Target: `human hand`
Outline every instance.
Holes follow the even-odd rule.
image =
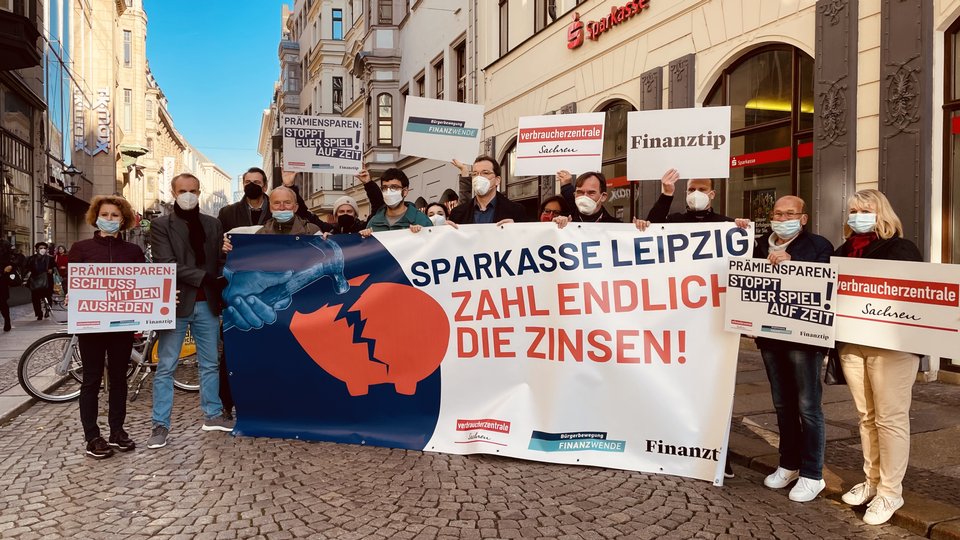
[[[175,295],[176,302],[175,302],[178,306],[179,302],[180,304],[179,295],[181,291],[178,288],[176,291],[176,297]]]
[[[330,232],[325,232],[322,234],[322,238],[324,242],[325,241],[333,234]]]
[[[224,239],[222,249],[223,253],[228,253],[233,250],[232,249],[232,244],[229,238],[225,233],[224,235]]]
[[[12,272],[12,267],[13,266],[9,265],[4,268],[4,272],[8,273]]]
[[[364,238],[370,237],[373,232],[372,228],[368,228],[368,229],[361,230],[359,234]]]
[[[53,273],[53,269],[48,269],[47,272],[48,274],[52,274]]]
[[[508,219],[510,218],[502,220],[496,224],[498,227],[508,223],[512,223],[516,222],[512,219]]]
[[[446,225],[453,227],[455,229],[459,229],[459,226],[455,223],[451,221],[446,221],[445,224]]]
[[[282,169],[282,183],[285,187],[289,187],[294,185],[297,172],[293,171],[288,172]]]
[[[746,229],[749,227],[750,223],[750,219],[744,218],[736,218],[735,221],[736,226],[741,229]]]
[[[569,223],[570,219],[566,216],[558,216],[553,219],[553,222],[557,224],[558,228],[558,229],[562,229]]]
[[[416,233],[420,232],[423,228],[423,226],[421,225],[414,224],[409,227],[409,228],[411,232]]]
[[[779,264],[780,262],[787,261],[791,260],[792,258],[788,252],[784,251],[776,251],[770,253],[768,257],[769,262],[775,265]]]
[[[679,173],[676,169],[672,168],[665,173],[661,179],[662,189],[662,193],[665,195],[672,196],[675,192],[675,184],[680,178]]]
[[[68,307],[69,305],[69,293],[67,293],[64,298],[64,307]]]
[[[274,272],[252,271],[238,272],[225,268],[223,274],[227,279],[229,284],[223,292],[223,297],[228,306],[223,314],[225,327],[234,326],[243,331],[262,328],[266,324],[271,324],[277,321],[277,311],[289,307],[292,300],[291,296],[284,297],[270,305],[263,302],[258,295],[270,287],[286,282],[292,277],[294,271]]]
[[[561,181],[561,186],[569,184],[573,181],[573,175],[569,172],[565,170],[562,170],[557,173],[557,179]]]
[[[365,164],[362,164],[361,171],[357,174],[353,176],[363,183],[363,184],[367,184],[371,181],[371,177],[368,169],[367,169]]]
[[[636,227],[638,231],[643,232],[650,226],[651,222],[650,221],[640,220],[634,217],[633,222]]]
[[[466,177],[470,177],[470,167],[467,165],[460,162],[456,159],[452,159],[452,164],[458,168],[461,172],[461,176]]]

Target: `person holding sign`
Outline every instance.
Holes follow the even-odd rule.
[[[780,437],[780,463],[778,468],[763,481],[766,486],[773,489],[783,489],[796,479],[796,483],[789,493],[789,499],[798,502],[811,502],[825,487],[822,473],[825,439],[825,423],[821,405],[822,391],[821,375],[825,350],[821,347],[761,337],[757,337],[756,342],[764,362],[776,411]],[[805,231],[807,220],[804,200],[794,196],[785,196],[776,201],[770,218],[772,231],[758,239],[753,254],[754,258],[765,258],[775,265],[785,261],[829,263],[834,248],[826,238]]]
[[[907,468],[910,446],[910,409],[913,385],[918,371],[920,355],[908,352],[890,350],[837,341],[836,345],[843,372],[857,408],[866,479],[842,496],[843,502],[853,505],[869,504],[863,519],[866,524],[877,525],[886,522],[904,503],[902,496],[902,481]],[[849,200],[849,216],[844,228],[845,242],[835,251],[835,256],[888,260],[923,261],[922,254],[912,242],[902,237],[903,231],[901,222],[885,196],[877,190],[867,189],[856,192]]]
[[[375,215],[370,218],[367,229],[360,232],[362,236],[367,237],[373,232],[378,232],[390,230],[399,230],[408,228],[413,232],[418,232],[425,226],[433,226],[432,221],[411,203],[403,202],[409,190],[409,180],[402,170],[395,168],[385,170],[380,179],[385,206],[379,209]]]
[[[716,194],[713,185],[713,179],[692,179],[688,181],[686,198],[687,208],[683,213],[668,214],[673,201],[676,188],[675,184],[680,179],[679,172],[675,169],[669,169],[661,179],[662,193],[647,215],[647,220],[652,223],[681,223],[724,222],[737,221],[738,227],[745,228],[749,220],[736,220],[714,212],[711,206]]]
[[[78,344],[83,363],[82,380],[79,401],[80,416],[86,443],[86,454],[96,459],[104,459],[113,455],[115,448],[122,452],[133,450],[135,445],[123,428],[126,412],[127,387],[126,373],[133,345],[134,331],[101,333],[86,333],[78,335]],[[91,202],[85,217],[86,222],[98,229],[92,238],[74,243],[69,253],[69,263],[145,263],[145,257],[141,247],[120,238],[119,233],[135,226],[136,220],[131,206],[124,198],[117,196],[98,196]],[[108,422],[111,434],[106,441],[102,438],[98,421],[98,406],[100,389],[106,362],[109,384],[109,402]]]
[[[569,215],[555,215],[547,221],[554,221],[560,229],[564,228],[570,221],[604,223],[622,223],[622,221],[610,215],[602,205],[607,198],[605,177],[602,173],[594,172],[582,173],[577,179],[574,187],[572,174],[565,170],[557,172],[557,178],[561,183],[561,196],[557,197],[564,202],[564,208],[571,208]],[[633,223],[639,231],[644,232],[649,225],[649,221],[634,219]],[[545,219],[544,207],[541,211],[541,222]]]
[[[501,168],[494,158],[487,156],[479,156],[475,160],[471,171],[467,171],[467,166],[454,160],[454,164],[461,168],[462,175],[472,177],[473,198],[455,207],[450,214],[450,220],[458,224],[494,223],[499,226],[506,223],[521,222],[529,221],[525,209],[522,205],[511,201],[498,190],[501,180]]]

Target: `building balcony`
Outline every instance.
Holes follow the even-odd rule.
[[[42,57],[41,50],[36,46],[40,35],[35,23],[31,22],[29,18],[9,11],[0,10],[0,71],[4,71],[34,67],[42,65]]]

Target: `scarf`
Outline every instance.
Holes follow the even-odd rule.
[[[191,211],[182,210],[176,202],[174,208],[175,214],[180,218],[186,221],[188,226],[190,246],[194,253],[196,266],[201,267],[206,261],[204,246],[207,239],[204,230],[200,217],[199,205]]]
[[[847,257],[862,257],[866,247],[878,238],[876,233],[870,232],[871,233],[859,234],[854,234],[849,237],[848,244],[849,242]]]

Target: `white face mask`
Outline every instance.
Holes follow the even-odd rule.
[[[441,226],[446,224],[446,221],[444,216],[440,214],[436,214],[430,217],[430,218],[434,225],[437,226]]]
[[[848,225],[855,233],[862,234],[872,231],[876,225],[876,213],[862,213],[850,214],[848,218]]]
[[[403,200],[403,195],[402,189],[397,191],[390,190],[386,191],[383,195],[385,203],[388,207],[393,208],[398,206]]]
[[[589,215],[593,214],[597,210],[598,202],[587,196],[583,195],[575,198],[575,203],[581,213],[585,215]]]
[[[177,196],[176,201],[180,208],[187,211],[193,210],[197,206],[199,201],[199,197],[195,194],[190,192],[186,192]]]
[[[38,252],[40,256],[46,255],[47,251],[45,248],[40,248]]]
[[[491,185],[491,181],[487,178],[481,175],[477,175],[473,180],[473,188],[475,192],[478,196],[484,196],[490,191]]]
[[[687,207],[695,211],[701,211],[707,209],[710,204],[710,199],[708,195],[700,191],[695,191],[688,194],[686,198]]]

